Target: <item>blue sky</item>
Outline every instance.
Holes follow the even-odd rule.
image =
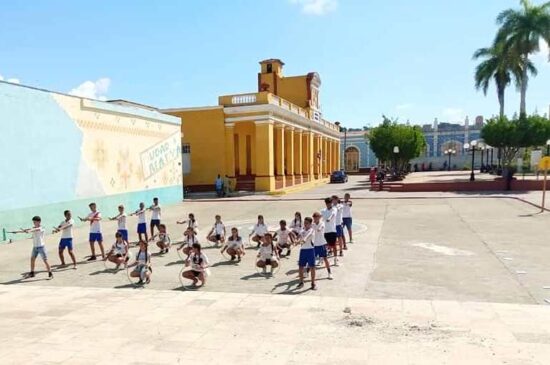
[[[293,75],[316,71],[322,78],[321,101],[325,118],[339,121],[350,127],[376,125],[384,114],[417,123],[431,123],[436,116],[440,121],[462,121],[467,114],[472,119],[477,115],[491,116],[499,111],[494,88],[485,97],[473,87],[474,62],[470,58],[477,48],[490,45],[496,29],[495,18],[499,11],[519,4],[518,0],[414,0],[373,1],[369,0],[202,0],[163,1],[125,0],[104,2],[90,1],[4,1],[0,14],[0,74],[2,78],[53,90],[109,99],[122,98],[162,108],[192,106],[216,105],[218,95],[255,91],[257,84],[258,61],[267,58],[281,58],[285,63],[285,75]],[[539,76],[531,81],[528,93],[528,110],[546,114],[550,101],[550,66],[541,54],[534,57],[539,69]],[[519,96],[512,86],[507,92],[507,113],[513,114],[519,107]]]

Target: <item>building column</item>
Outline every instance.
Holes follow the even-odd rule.
[[[314,143],[315,141],[313,132],[309,132],[305,135],[307,135],[308,144],[307,155],[307,161],[308,159],[307,168],[307,172],[309,176],[310,181],[314,179],[316,171],[315,168],[315,162],[314,158],[315,154],[314,150],[315,148]]]
[[[303,139],[302,130],[298,129],[294,131],[295,142],[294,140],[294,179],[295,183],[302,183],[302,178],[301,180],[303,169],[302,165],[303,161],[303,145],[302,143]]]
[[[342,169],[343,165],[342,166],[341,151],[341,143],[342,142],[338,141],[336,143],[336,168],[334,169],[338,170]]]
[[[275,162],[275,176],[284,176],[285,174],[284,167],[285,169],[285,130],[284,125],[280,124],[275,124],[275,147],[276,147],[275,151],[276,155]]]
[[[328,169],[330,175],[334,169],[334,142],[332,139],[328,139],[329,152],[329,156]]]
[[[285,144],[285,185],[294,185],[294,158],[295,160],[294,153],[294,127],[286,127]]]
[[[330,151],[328,138],[324,137],[323,138],[323,147],[324,151],[323,160],[323,175],[326,176],[329,172],[329,171]]]
[[[321,178],[322,170],[322,163],[321,159],[322,157],[321,136],[317,134],[314,137],[314,173],[317,177],[319,179]]]
[[[262,121],[258,122],[255,122],[255,139],[256,149],[255,147],[256,156],[255,160],[256,164],[255,190],[260,191],[271,191],[275,189],[274,168],[274,152],[273,147],[274,133],[273,122],[269,121]]]
[[[235,189],[235,157],[234,134],[234,124],[225,124],[225,163],[226,161],[225,170],[225,175],[227,175],[229,179],[231,184],[231,188]]]

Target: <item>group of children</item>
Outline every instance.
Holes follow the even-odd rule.
[[[329,279],[333,279],[328,256],[334,259],[334,266],[338,266],[338,256],[343,256],[343,251],[347,249],[344,228],[347,232],[352,243],[352,203],[349,194],[345,194],[343,202],[336,195],[325,199],[325,208],[309,217],[302,218],[301,212],[296,212],[289,226],[285,220],[279,221],[279,228],[272,233],[264,220],[264,216],[260,215],[249,236],[249,240],[255,244],[257,249],[255,266],[264,274],[271,273],[280,265],[279,261],[282,256],[290,256],[293,247],[299,246],[299,288],[304,287],[304,278],[308,272],[311,276],[311,288],[316,291],[315,274],[315,267],[324,263]],[[158,198],[154,198],[151,206],[146,209],[144,203],[139,203],[139,209],[129,215],[138,217],[137,229],[139,250],[133,263],[129,265],[130,257],[128,230],[126,224],[127,216],[124,205],[119,206],[117,215],[108,219],[118,221],[115,242],[109,251],[105,253],[101,228],[102,217],[95,203],[89,204],[90,212],[85,218],[78,218],[90,224],[89,242],[91,253],[87,261],[97,260],[95,244],[98,244],[102,258],[116,265],[117,270],[121,265],[134,268],[130,273],[131,277],[139,279],[138,283],[149,283],[151,278],[151,255],[149,251],[149,242],[155,240],[161,254],[168,253],[171,247],[171,240],[166,230],[166,225],[161,224],[161,209]],[[198,239],[198,224],[193,213],[189,213],[188,219],[176,223],[187,226],[184,232],[184,239],[177,250],[185,255],[184,262],[187,269],[182,272],[183,277],[192,281],[195,287],[199,282],[204,285],[209,272],[209,260],[203,252]],[[228,237],[220,215],[216,215],[214,224],[206,236],[207,240],[217,247],[221,246],[221,253],[229,256],[230,260],[239,262],[246,253],[245,246],[237,228],[233,227]],[[35,277],[35,260],[40,254],[47,269],[49,278],[54,278],[44,247],[44,229],[41,225],[41,218],[35,215],[32,228],[24,229],[12,233],[33,233],[33,248],[31,256],[31,269],[27,276]],[[62,232],[58,250],[61,266],[66,266],[63,252],[67,249],[75,270],[77,265],[73,248],[73,228],[74,222],[71,211],[64,211],[65,220],[53,229],[53,233]],[[152,213],[150,223],[151,238],[147,234],[146,213],[149,209]]]

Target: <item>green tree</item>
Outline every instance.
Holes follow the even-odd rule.
[[[475,52],[473,57],[475,60],[483,58],[483,61],[476,67],[475,74],[475,86],[477,90],[482,89],[486,96],[490,83],[494,80],[497,91],[497,95],[500,108],[500,118],[504,117],[505,95],[505,89],[510,84],[513,75],[518,80],[521,76],[521,66],[520,59],[513,53],[507,52],[502,43],[498,43],[489,48],[480,48]]]
[[[506,51],[513,54],[517,54],[520,59],[521,75],[517,82],[521,93],[520,112],[520,116],[526,116],[526,95],[529,77],[529,72],[536,76],[536,70],[529,60],[530,55],[539,51],[539,43],[541,40],[550,44],[550,1],[540,5],[534,5],[528,0],[520,0],[522,6],[520,10],[513,9],[509,9],[500,13],[497,18],[497,22],[500,26],[495,43],[502,44]]]
[[[383,115],[383,121],[379,126],[371,129],[367,137],[369,140],[371,148],[379,160],[384,163],[389,163],[396,161],[399,169],[403,169],[411,160],[419,156],[425,147],[426,143],[425,138],[419,126],[411,126],[397,123],[397,119],[392,120]],[[399,153],[395,155],[394,150],[395,146],[399,147]]]

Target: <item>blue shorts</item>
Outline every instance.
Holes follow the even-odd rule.
[[[315,257],[325,258],[327,257],[327,253],[326,246],[324,245],[320,246],[315,246],[314,249],[315,253]]]
[[[338,224],[337,226],[336,224],[336,236],[338,237],[342,237],[344,233],[343,232],[343,225]]]
[[[137,233],[140,234],[146,234],[147,232],[146,223],[139,223],[137,227]]]
[[[101,242],[103,241],[102,234],[100,233],[90,233],[89,236],[89,242]]]
[[[348,230],[352,229],[352,218],[350,217],[344,217],[343,220],[343,226],[347,227]]]
[[[312,249],[301,249],[300,251],[298,265],[301,267],[306,267],[306,265],[312,268],[316,267],[315,266],[315,251],[312,247]]]
[[[44,246],[40,247],[33,247],[31,254],[31,258],[35,258],[40,255],[41,256],[43,260],[47,260],[47,256]]]
[[[63,250],[66,248],[71,251],[72,249],[73,251],[73,239],[71,238],[62,238],[60,241],[59,246],[59,250]]]
[[[121,229],[117,230],[117,233],[120,233],[122,235],[122,239],[125,241],[128,241],[128,230],[126,229]]]
[[[159,227],[161,222],[160,219],[151,219],[150,224],[153,226]]]

